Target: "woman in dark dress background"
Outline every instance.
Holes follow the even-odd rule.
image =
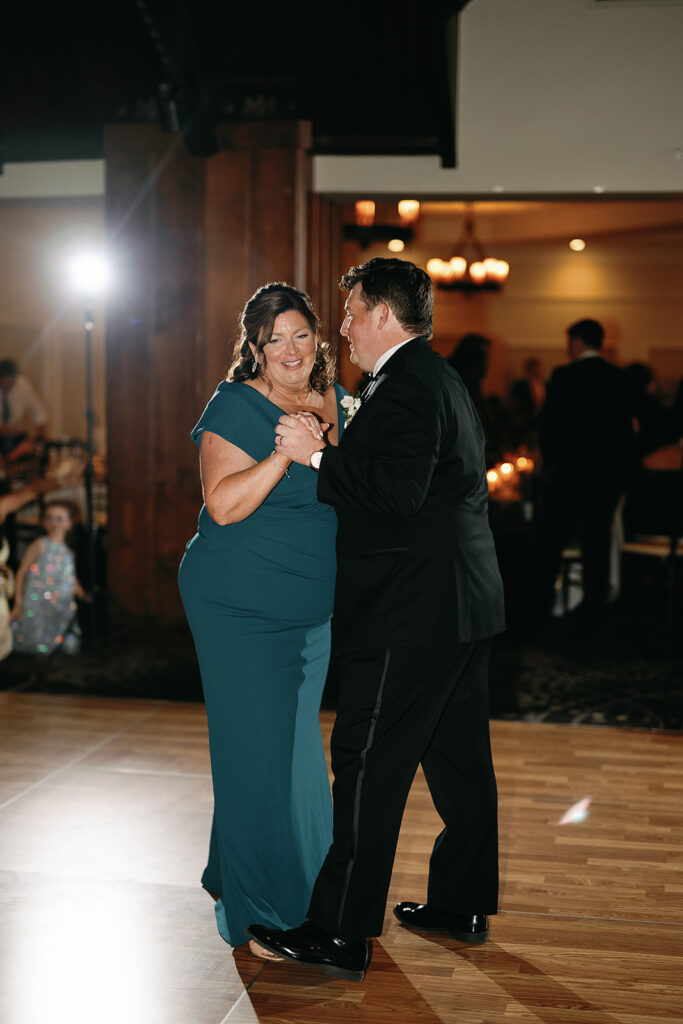
[[[255,921],[281,928],[294,926],[305,914],[314,881],[331,841],[331,798],[318,715],[329,659],[329,638],[335,574],[336,513],[316,500],[316,475],[276,451],[275,426],[283,412],[302,417],[321,438],[324,425],[329,442],[336,445],[343,422],[339,404],[344,390],[332,383],[334,367],[309,297],[280,282],[260,288],[247,303],[241,317],[242,333],[227,380],[220,383],[191,435],[199,446],[204,501],[196,534],[189,542],[179,570],[180,591],[198,655],[207,711],[215,807],[208,861],[201,883],[215,898],[219,934],[233,947],[247,941],[245,926]]]

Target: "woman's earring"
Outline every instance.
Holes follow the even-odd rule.
[[[257,371],[258,367],[258,363],[256,358],[255,356],[252,363],[251,372],[255,374]]]

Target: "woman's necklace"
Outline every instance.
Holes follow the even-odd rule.
[[[303,395],[300,393],[291,393],[280,389],[273,385],[267,397],[277,405],[296,411],[317,407],[322,405],[321,397],[309,389]]]

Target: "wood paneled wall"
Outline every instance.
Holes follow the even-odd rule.
[[[340,315],[344,299],[340,294],[338,283],[343,271],[340,260],[340,241],[342,233],[343,206],[329,198],[318,194],[311,194],[309,202],[309,235],[310,241],[308,265],[308,289],[321,319],[323,335],[337,355],[338,370],[342,353],[340,343],[339,328],[341,324]]]
[[[221,153],[207,159],[191,156],[177,140],[152,125],[111,125],[105,132],[107,230],[125,270],[116,300],[107,311],[106,365],[109,473],[109,593],[114,601],[129,612],[167,622],[182,621],[183,615],[177,588],[177,568],[187,540],[193,535],[201,502],[197,450],[188,435],[219,380],[225,376],[237,330],[237,314],[254,290],[267,281],[286,280],[306,288],[310,132],[305,122],[223,126],[220,131]]]

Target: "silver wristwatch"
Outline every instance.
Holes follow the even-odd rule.
[[[314,452],[313,452],[309,459],[309,466],[316,471],[318,471],[320,467],[323,451],[319,450]]]

